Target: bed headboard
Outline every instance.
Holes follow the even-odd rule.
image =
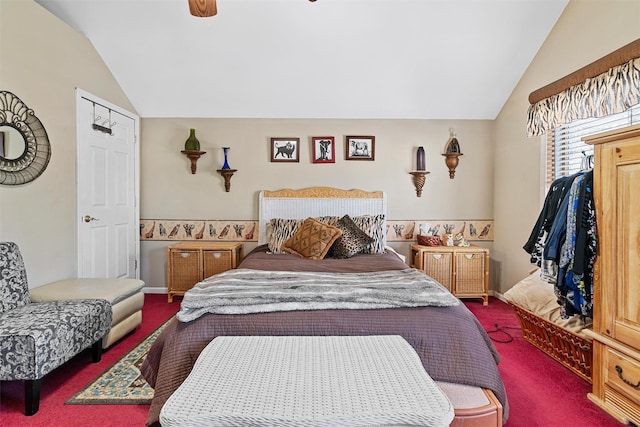
[[[273,218],[298,219],[304,219],[308,217],[331,216],[342,216],[346,214],[353,216],[385,214],[385,232],[386,230],[386,194],[380,191],[374,192],[369,192],[357,189],[346,190],[329,187],[312,187],[298,190],[286,189],[275,191],[262,190],[259,194],[259,232],[258,241],[259,245],[267,243],[266,236],[266,224]]]

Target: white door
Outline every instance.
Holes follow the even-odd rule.
[[[139,209],[137,205],[139,190],[139,148],[137,141],[139,117],[83,91],[77,90],[76,100],[77,116],[77,191],[78,249],[78,277],[95,278],[139,278]]]

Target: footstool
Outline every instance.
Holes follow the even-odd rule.
[[[82,278],[62,280],[30,289],[30,297],[33,302],[76,299],[105,299],[111,303],[112,311],[112,320],[110,332],[103,338],[102,347],[104,350],[142,323],[142,308],[144,301],[144,294],[141,289],[146,285],[142,280],[134,279],[104,279]]]
[[[258,425],[267,426],[361,426],[380,425],[449,426],[454,416],[453,406],[446,396],[425,371],[418,355],[406,340],[399,336],[220,336],[211,341],[198,358],[189,376],[170,397],[161,409],[160,422],[162,426]]]

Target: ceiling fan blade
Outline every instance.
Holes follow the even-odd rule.
[[[193,16],[200,17],[207,17],[216,16],[217,12],[216,0],[188,0],[190,12]]]

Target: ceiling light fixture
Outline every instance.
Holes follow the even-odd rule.
[[[207,17],[216,16],[217,12],[216,0],[188,0],[190,13],[194,16],[199,17]]]
[[[216,0],[188,0],[190,13],[194,16],[199,17],[211,17],[217,15],[217,9]],[[311,2],[315,2],[317,0],[308,0]]]

